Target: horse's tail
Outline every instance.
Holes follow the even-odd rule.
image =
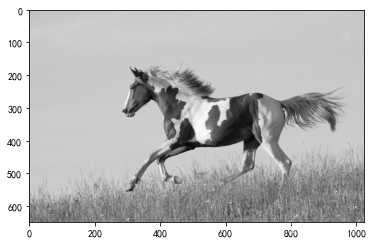
[[[332,91],[327,93],[309,93],[297,96],[291,98],[280,102],[282,106],[285,110],[287,114],[286,123],[289,125],[297,124],[303,129],[316,127],[318,123],[327,121],[329,123],[332,131],[335,131],[335,127],[338,120],[338,116],[343,115],[343,110],[344,104],[338,101],[345,96],[337,95],[333,93],[341,88]]]

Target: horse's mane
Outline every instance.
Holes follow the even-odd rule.
[[[191,69],[186,69],[182,71],[178,70],[167,70],[159,66],[151,66],[147,71],[149,75],[162,79],[164,79],[171,83],[180,89],[180,91],[185,92],[191,95],[201,96],[202,97],[211,95],[214,92],[215,88],[210,84],[200,80],[194,73]]]

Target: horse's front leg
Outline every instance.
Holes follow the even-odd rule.
[[[194,149],[194,147],[188,146],[183,146],[171,151],[171,152],[163,156],[158,158],[158,164],[161,176],[163,181],[171,182],[172,183],[177,184],[181,184],[181,180],[176,176],[169,175],[166,169],[164,164],[166,159]]]
[[[157,150],[150,154],[148,158],[146,159],[145,159],[144,163],[140,169],[133,177],[128,184],[127,187],[126,191],[131,191],[135,188],[136,182],[137,184],[140,180],[142,176],[150,164],[160,157],[161,157],[172,151],[171,146],[171,145],[175,143],[176,141],[175,139],[172,139],[165,141]]]

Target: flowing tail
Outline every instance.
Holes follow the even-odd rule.
[[[286,122],[288,125],[292,125],[296,124],[305,130],[308,128],[313,128],[317,126],[317,123],[325,122],[325,121],[329,123],[332,131],[335,131],[335,127],[339,116],[344,113],[342,109],[345,105],[337,100],[339,100],[345,97],[340,95],[334,95],[334,92],[340,89],[340,88],[333,91],[326,93],[309,93],[298,96],[293,97],[289,99],[283,101],[279,101],[287,113]]]

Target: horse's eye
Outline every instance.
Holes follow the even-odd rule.
[[[130,86],[130,90],[131,89],[135,88],[138,84],[131,84]]]

